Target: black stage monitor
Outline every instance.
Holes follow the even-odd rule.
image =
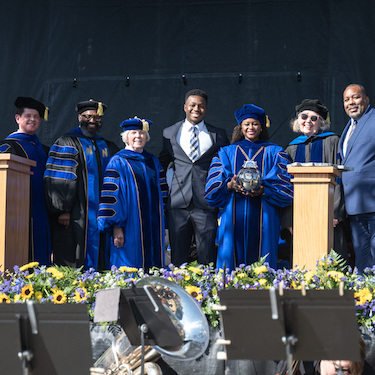
[[[27,373],[31,375],[80,375],[89,374],[93,362],[87,308],[86,304],[64,304],[17,303],[13,304],[0,304],[0,328],[3,345],[1,352],[1,375],[19,375]],[[32,357],[24,362],[24,368],[18,352],[31,353]]]
[[[278,317],[273,320],[272,315],[270,290],[224,290],[219,292],[221,306],[226,306],[226,310],[222,311],[223,326],[225,340],[231,341],[226,347],[228,359],[281,360],[286,359],[286,345],[282,342],[282,337],[293,337],[297,340],[291,347],[293,358],[297,360],[349,360],[360,361],[358,324],[356,318],[356,311],[353,291],[345,290],[341,296],[338,290],[309,290],[303,295],[300,290],[284,290],[282,297],[273,290],[275,298],[274,311]]]

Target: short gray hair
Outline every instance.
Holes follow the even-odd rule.
[[[126,130],[120,134],[121,138],[125,145],[129,145],[128,139],[128,135],[131,130],[135,130],[133,129],[129,130]],[[146,131],[146,141],[147,143],[150,139],[150,136],[148,131]],[[139,130],[141,130],[140,128]]]
[[[290,121],[290,125],[292,129],[295,133],[301,133],[300,126],[298,122],[298,116],[296,117]],[[317,115],[319,118],[320,122],[319,131],[322,132],[329,130],[330,126],[330,124],[325,121],[322,117],[317,114]]]

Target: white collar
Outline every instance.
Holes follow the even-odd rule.
[[[189,131],[192,127],[196,126],[200,132],[201,131],[204,129],[205,125],[205,124],[203,119],[200,123],[196,124],[193,124],[191,123],[186,119],[185,118],[184,125]]]

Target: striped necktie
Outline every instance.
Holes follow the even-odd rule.
[[[194,162],[198,159],[199,155],[199,147],[198,134],[198,130],[197,126],[192,126],[190,130],[191,131],[190,146],[190,151],[189,158]]]

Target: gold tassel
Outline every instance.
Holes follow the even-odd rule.
[[[145,120],[143,119],[141,120],[143,124],[143,128],[142,129],[143,131],[147,131],[148,133],[149,129],[149,123]]]
[[[102,102],[98,102],[97,115],[99,116],[103,116],[104,110],[103,112],[103,107]]]
[[[48,107],[45,107],[44,116],[44,120],[47,121],[48,121],[49,109]]]
[[[266,127],[269,128],[270,126],[270,121],[268,115],[266,115]]]
[[[327,116],[327,117],[325,121],[325,122],[330,125],[331,124],[330,120],[330,116],[328,111]]]

